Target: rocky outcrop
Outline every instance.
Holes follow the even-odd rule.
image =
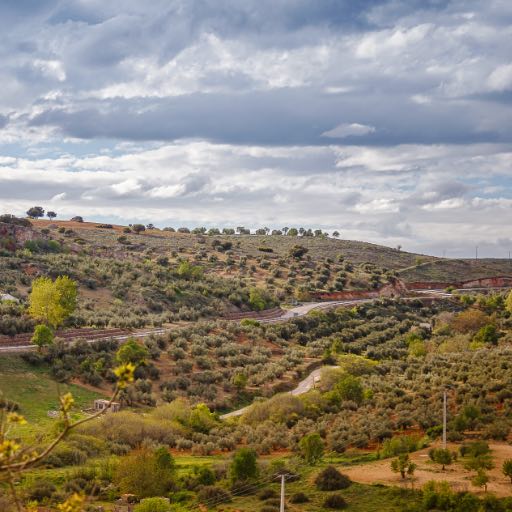
[[[25,242],[41,237],[37,232],[30,227],[21,226],[8,223],[0,223],[0,247],[12,251],[23,246]]]
[[[311,295],[314,299],[323,300],[347,300],[370,299],[381,297],[399,297],[405,295],[407,292],[407,288],[403,282],[398,279],[394,279],[393,281],[375,290],[350,290],[335,292],[320,292],[312,293]]]

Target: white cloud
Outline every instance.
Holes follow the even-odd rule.
[[[57,60],[45,60],[37,59],[33,61],[33,66],[42,73],[46,77],[55,79],[61,82],[65,81],[66,75],[63,63]],[[53,98],[54,97],[59,94],[57,92],[53,92]],[[52,96],[49,96],[51,100]]]
[[[53,196],[50,201],[52,202],[57,201],[61,201],[65,199],[66,199],[67,195],[64,191],[63,193],[60,193]]]
[[[447,243],[463,253],[475,234],[500,254],[510,224],[512,104],[504,92],[512,89],[510,2],[414,2],[391,0],[363,9],[365,2],[339,1],[333,10],[330,2],[188,1],[145,3],[126,1],[65,3],[48,1],[44,12],[16,3],[22,23],[10,23],[0,1],[0,22],[5,41],[0,49],[2,93],[0,97],[0,205],[21,214],[31,205],[55,201],[59,216],[82,214],[127,222],[137,220],[186,224],[301,224],[341,230],[346,236],[431,251]]]
[[[344,138],[350,136],[360,136],[375,132],[375,127],[357,123],[343,123],[338,125],[332,129],[321,134],[325,137],[336,138]]]
[[[498,91],[512,90],[512,63],[508,64],[502,65],[495,69],[490,75],[488,79],[488,84],[491,90]]]
[[[141,191],[141,185],[137,179],[128,179],[121,182],[112,185],[111,188],[117,195],[121,196]]]

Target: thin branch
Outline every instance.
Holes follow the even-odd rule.
[[[119,387],[116,387],[113,394],[105,408],[90,416],[77,421],[73,423],[70,422],[66,411],[63,411],[66,424],[64,429],[54,441],[42,452],[38,455],[25,461],[18,462],[0,465],[0,472],[2,471],[14,469],[24,469],[35,464],[43,459],[65,438],[69,431],[85,423],[93,420],[104,414],[111,406],[119,392]]]

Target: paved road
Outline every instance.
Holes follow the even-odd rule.
[[[280,317],[266,320],[264,319],[259,320],[260,323],[276,323],[286,321],[306,315],[313,310],[329,309],[334,307],[343,306],[354,306],[359,304],[368,303],[379,299],[353,299],[355,300],[333,301],[328,301],[309,303],[304,304],[288,310]],[[163,334],[171,330],[167,328],[157,328],[157,329],[142,331],[126,335],[114,336],[107,336],[104,338],[97,338],[89,340],[83,340],[89,343],[93,343],[102,339],[111,339],[123,341],[131,337],[145,338],[153,334]],[[34,345],[28,344],[24,345],[0,345],[0,353],[24,352],[37,349]],[[451,297],[453,293],[449,293],[444,290],[418,290],[414,293],[421,293],[439,299]],[[402,297],[402,300],[413,300],[418,297]],[[457,291],[476,291],[481,289],[462,289]]]
[[[341,305],[350,305],[371,301],[368,299],[353,301],[332,301],[313,303],[308,303],[286,311],[285,314],[278,318],[266,320],[260,320],[261,323],[273,323],[285,321],[305,315],[314,309],[325,309]],[[124,335],[112,336],[105,336],[104,338],[82,339],[87,343],[93,343],[105,339],[113,339],[119,341],[124,341],[129,338],[133,337],[140,338],[144,338],[153,335],[164,334],[170,330],[169,328],[158,328],[156,329],[146,330]],[[10,353],[31,351],[38,349],[33,344],[17,345],[6,345],[0,345],[0,353]]]
[[[321,373],[323,369],[328,368],[339,368],[336,366],[323,366],[314,370],[304,379],[296,386],[297,387],[288,393],[294,396],[298,396],[306,393],[315,387],[316,383],[320,381],[321,377]],[[226,419],[241,416],[251,408],[252,404],[251,405],[244,407],[221,416],[221,419]]]
[[[261,323],[275,323],[288,320],[306,315],[310,312],[314,310],[328,309],[339,306],[352,306],[373,301],[375,299],[353,299],[355,300],[333,301],[328,301],[308,303],[286,310],[284,314],[280,317],[266,320],[264,319],[258,321]]]

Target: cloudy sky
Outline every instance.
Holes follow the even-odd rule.
[[[153,0],[1,0],[0,13],[0,211],[20,214],[34,204],[57,211],[61,219],[77,214],[96,221],[153,222],[160,226],[299,226],[339,230],[344,238],[366,240],[437,255],[472,256],[477,244],[482,256],[506,257],[512,248],[512,6],[511,0]]]

